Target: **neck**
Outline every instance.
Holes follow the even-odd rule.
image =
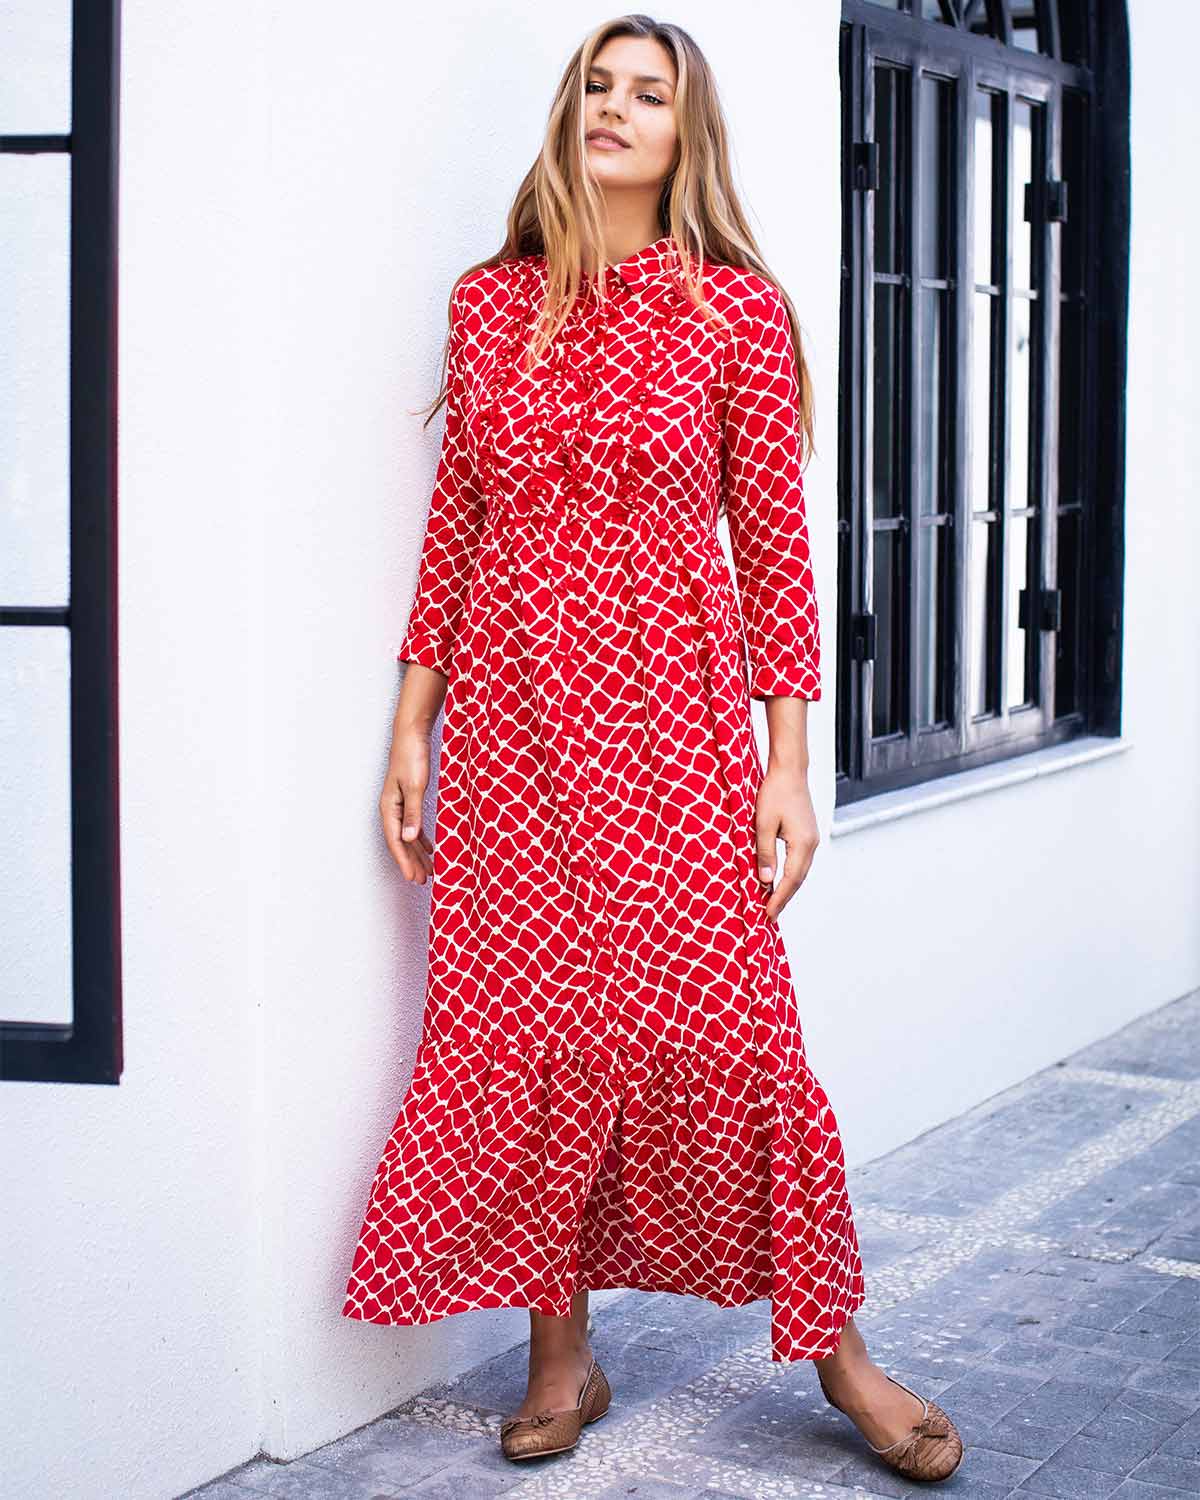
[[[657,209],[659,188],[655,187],[653,202],[647,202],[644,194],[639,194],[637,200],[627,203],[614,203],[611,196],[606,200],[606,218],[603,233],[603,252],[608,265],[617,264],[663,236]],[[590,275],[595,273],[595,258],[585,249],[585,268]]]

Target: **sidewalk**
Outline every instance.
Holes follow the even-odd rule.
[[[1078,1500],[1171,1500],[1200,1495],[1200,991],[1152,1014],[851,1175],[850,1191],[867,1271],[868,1303],[855,1318],[877,1363],[947,1407],[968,1447],[955,1478],[936,1486],[910,1485],[874,1459],[850,1422],[824,1405],[808,1362],[772,1366],[768,1351],[769,1303],[728,1311],[692,1298],[629,1292],[596,1313],[592,1342],[614,1389],[612,1409],[569,1453],[516,1464],[499,1455],[497,1425],[524,1395],[525,1344],[287,1466],[258,1459],[191,1493],[207,1500],[244,1500],[250,1494],[331,1500],[490,1500],[734,1500],[838,1500],[935,1492],[981,1500],[1036,1496]]]

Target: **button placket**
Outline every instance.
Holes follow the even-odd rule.
[[[635,286],[619,278],[613,294],[601,304],[590,295],[562,327],[548,353],[548,362],[533,413],[532,474],[527,505],[544,546],[542,570],[555,596],[557,623],[554,662],[553,714],[559,743],[557,759],[569,855],[580,878],[587,880],[594,863],[595,801],[586,713],[586,671],[577,649],[588,595],[586,506],[590,503],[579,465],[603,387],[599,377],[613,319],[623,316],[637,299]],[[616,465],[602,496],[594,497],[601,508],[632,509],[637,478],[630,456],[642,430],[649,395],[665,357],[665,327],[678,305],[678,296],[667,292],[649,314],[634,367],[631,397],[620,425]],[[536,317],[532,286],[527,286],[525,317],[517,322],[528,331]],[[595,913],[599,941],[605,942],[608,930],[601,903]]]
[[[562,595],[559,602],[562,649],[560,717],[563,735],[563,756],[569,847],[578,872],[582,875],[591,867],[590,847],[591,775],[583,686],[585,671],[576,645],[582,624],[578,617],[579,581],[582,561],[580,549],[582,531],[578,520],[564,513],[546,532],[561,567]]]

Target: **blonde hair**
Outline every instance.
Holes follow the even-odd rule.
[[[798,424],[805,460],[815,451],[813,390],[794,304],[763,261],[733,183],[726,126],[712,70],[693,38],[679,26],[632,13],[600,25],[587,36],[568,62],[552,102],[542,149],[518,189],[508,215],[506,239],[499,251],[463,271],[454,285],[473,272],[533,253],[546,256],[548,278],[544,303],[534,327],[527,358],[538,359],[574,306],[585,264],[584,248],[594,247],[598,295],[604,295],[607,263],[603,257],[603,196],[585,164],[585,93],[594,57],[611,38],[629,36],[658,41],[673,58],[677,74],[674,106],[679,143],[675,163],[664,181],[659,204],[660,233],[671,235],[679,248],[684,291],[697,306],[711,313],[700,290],[700,275],[706,261],[753,270],[778,289],[791,325],[799,385]],[[430,420],[447,396],[444,384],[426,420]]]

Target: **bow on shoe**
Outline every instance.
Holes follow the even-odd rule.
[[[931,1405],[929,1413],[918,1426],[917,1432],[919,1436],[947,1437],[951,1435],[953,1429],[949,1418],[945,1412],[935,1405]]]
[[[875,1448],[876,1453],[890,1453],[902,1446],[907,1449],[915,1447],[923,1437],[938,1438],[950,1437],[952,1429],[948,1416],[931,1402],[921,1421],[913,1426],[910,1433],[883,1448]]]
[[[501,1437],[521,1427],[539,1427],[547,1425],[554,1419],[555,1413],[547,1409],[537,1412],[532,1417],[507,1419],[501,1426],[500,1431]]]

